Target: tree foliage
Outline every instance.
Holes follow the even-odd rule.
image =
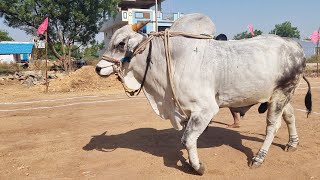
[[[92,42],[90,46],[89,46],[84,49],[82,54],[84,58],[95,58],[99,57],[99,50],[103,49],[104,47],[104,42],[99,43],[97,42]]]
[[[270,34],[275,34],[282,37],[287,37],[296,38],[300,39],[300,32],[297,27],[293,27],[291,24],[291,22],[287,21],[285,22],[284,23],[275,25],[275,28],[272,30],[271,30]]]
[[[236,40],[244,39],[248,38],[252,38],[252,36],[250,32],[246,31],[239,33],[234,36],[233,39]],[[261,30],[254,30],[254,32],[255,36],[260,35],[263,33]]]
[[[69,52],[69,48],[71,49],[71,57],[76,58],[78,58],[79,55],[78,54],[79,49],[77,45],[73,45],[69,47],[69,46],[68,46],[63,49],[67,52]],[[63,52],[62,44],[59,42],[58,42],[54,44],[54,47],[58,53],[62,54]],[[52,51],[48,51],[48,58],[51,59],[55,59],[55,55]]]
[[[49,18],[48,37],[49,45],[56,57],[60,59],[66,66],[66,56],[71,54],[73,45],[84,46],[94,39],[95,35],[98,33],[99,27],[103,21],[103,19],[116,13],[117,5],[120,0],[22,0],[0,0],[0,17],[4,17],[5,22],[8,26],[24,30],[26,33],[35,35],[38,27],[47,16]],[[62,48],[62,53],[57,51],[54,45],[59,42]],[[70,49],[65,49],[65,47]]]
[[[4,30],[0,30],[0,41],[13,41],[13,38],[9,36],[8,32]]]

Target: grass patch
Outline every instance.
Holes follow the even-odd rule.
[[[20,71],[21,68],[20,67],[17,63],[6,63],[2,62],[1,64],[0,62],[0,75],[6,75],[13,74],[17,71]]]
[[[317,62],[317,56],[316,55],[311,56],[310,58],[307,59],[307,63],[316,63]],[[320,57],[319,57],[319,60],[320,60]],[[320,55],[319,55],[320,56]],[[318,62],[319,62],[319,61]]]
[[[96,66],[98,64],[99,60],[99,59],[100,58],[91,56],[89,57],[84,57],[83,59],[85,60],[86,64],[92,66]]]

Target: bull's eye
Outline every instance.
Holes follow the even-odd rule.
[[[125,49],[125,42],[121,42],[118,44],[118,48],[120,51],[124,51]]]

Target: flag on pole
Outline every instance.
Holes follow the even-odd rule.
[[[317,31],[315,31],[312,33],[313,34],[309,36],[309,37],[313,43],[317,43],[320,39],[320,33]]]
[[[246,27],[248,27],[250,32],[253,38],[254,35],[254,32],[252,24],[248,24],[248,26]]]
[[[48,24],[48,16],[38,28],[37,34],[38,32],[38,34],[42,34],[47,30]]]

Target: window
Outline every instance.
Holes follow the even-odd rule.
[[[136,12],[135,14],[135,18],[140,19],[144,18],[143,17],[143,13],[141,12]]]
[[[146,19],[150,19],[150,13],[143,13],[143,17]]]
[[[138,19],[150,19],[150,13],[148,12],[143,12],[145,13],[141,12],[136,12],[135,14],[135,18]]]
[[[158,31],[163,31],[168,28],[170,28],[170,26],[158,26]]]
[[[123,12],[123,19],[127,19],[127,12]]]

